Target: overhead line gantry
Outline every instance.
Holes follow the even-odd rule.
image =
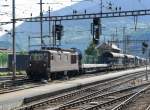
[[[14,22],[9,21],[11,22],[0,22],[0,25],[6,25]]]
[[[139,10],[125,11],[111,12],[101,13],[97,13],[77,14],[64,15],[60,16],[48,16],[44,17],[43,15],[42,20],[43,21],[55,21],[70,20],[77,20],[86,19],[101,18],[107,18],[118,17],[122,17],[137,16],[141,16],[150,15],[150,9],[145,9],[147,10]],[[40,22],[40,17],[30,17],[28,18],[16,18],[16,21],[20,21],[31,22]],[[13,22],[0,22],[0,25],[3,25],[8,24]]]
[[[75,20],[86,19],[101,18],[105,18],[120,17],[124,17],[135,16],[139,16],[150,15],[150,9],[146,9],[148,10],[142,10],[126,11],[111,12],[101,13],[93,13],[87,14],[89,13],[85,14],[74,14],[70,15],[56,16],[52,16],[42,17],[42,20],[45,21],[55,21],[70,20]],[[17,18],[16,21],[20,21],[31,22],[40,22],[40,17],[33,17],[31,18]]]

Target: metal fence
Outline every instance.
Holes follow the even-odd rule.
[[[16,55],[16,69],[19,70],[24,70],[28,67],[27,66],[29,59],[28,55]],[[12,70],[12,65],[13,55],[11,54],[9,55],[8,56],[8,69],[11,70]]]
[[[12,70],[12,65],[13,55],[12,54],[8,54],[8,53],[1,52],[0,55],[0,72],[3,72]],[[20,54],[16,55],[16,69],[19,70],[25,70],[27,66],[28,62],[28,55],[18,55]]]

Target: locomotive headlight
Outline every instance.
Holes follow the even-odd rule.
[[[46,67],[46,64],[43,64],[44,67]]]
[[[29,65],[31,68],[31,63]]]

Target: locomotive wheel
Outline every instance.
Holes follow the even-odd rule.
[[[55,80],[56,78],[56,77],[55,73],[51,73],[50,78],[52,79],[50,80]]]
[[[45,72],[44,79],[47,80],[49,79],[49,73],[47,72]]]
[[[31,73],[32,72],[25,72],[27,73],[27,77],[30,79],[33,79],[33,77]]]

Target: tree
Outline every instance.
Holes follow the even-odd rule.
[[[93,44],[93,43],[92,41],[85,51],[85,53],[86,55],[97,56],[97,49],[94,47],[97,45]]]

